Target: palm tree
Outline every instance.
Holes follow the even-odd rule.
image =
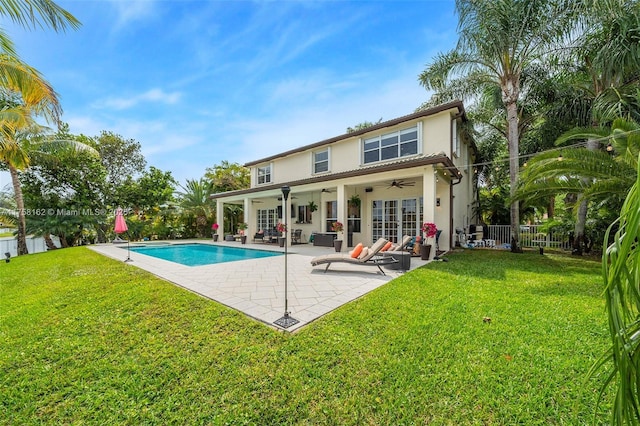
[[[620,118],[615,120],[610,128],[595,129],[589,128],[573,130],[564,135],[561,140],[579,140],[581,146],[545,152],[537,155],[529,160],[526,168],[521,175],[519,186],[515,194],[515,199],[531,202],[561,193],[581,194],[579,201],[603,201],[624,198],[635,181],[640,151],[640,125],[632,121]],[[586,149],[581,145],[588,145],[586,141],[594,141],[607,147],[598,150]]]
[[[97,156],[96,150],[79,142],[71,140],[56,140],[42,135],[43,128],[33,123],[30,128],[22,131],[13,131],[5,129],[0,146],[0,162],[8,168],[11,176],[17,211],[18,239],[18,255],[28,254],[26,243],[26,223],[24,199],[18,171],[28,168],[35,161],[46,159],[53,160],[57,153],[64,150],[75,152],[85,151]]]
[[[549,50],[549,46],[557,40],[570,16],[570,9],[558,6],[554,2],[538,0],[456,0],[456,10],[459,16],[458,32],[459,38],[456,48],[445,54],[440,54],[433,63],[418,77],[425,88],[435,90],[436,99],[443,94],[467,99],[498,86],[506,113],[506,123],[509,154],[509,175],[512,195],[516,189],[519,170],[519,142],[520,138],[518,109],[522,93],[522,76],[535,61],[543,57]],[[518,202],[512,202],[510,212],[512,241],[511,248],[513,252],[521,252],[518,235],[520,218]]]
[[[583,102],[564,105],[561,114],[566,115],[567,111],[581,117],[588,116],[589,123],[579,123],[578,125],[587,124],[596,129],[611,122],[613,117],[624,117],[637,120],[640,115],[639,99],[637,95],[639,86],[637,70],[640,66],[640,44],[637,37],[637,23],[640,18],[640,11],[636,1],[620,0],[610,0],[579,5],[580,21],[584,27],[574,43],[579,47],[569,50],[568,65],[562,64],[570,71],[560,74],[561,79],[570,86]],[[577,210],[573,253],[581,256],[585,242],[584,234],[588,208],[588,198],[582,197]],[[601,149],[597,139],[588,138],[586,148],[593,151]]]
[[[204,237],[205,227],[214,216],[214,211],[212,202],[210,198],[213,190],[212,184],[202,178],[198,180],[187,180],[185,186],[180,186],[184,190],[176,193],[177,194],[180,206],[185,214],[192,215],[196,218],[196,228],[200,237]]]
[[[56,93],[38,71],[24,63],[17,58],[13,44],[5,32],[0,29],[0,91],[4,101],[0,113],[0,161],[8,167],[12,179],[18,212],[18,254],[27,254],[25,229],[24,206],[17,171],[30,165],[30,151],[24,149],[17,137],[20,129],[29,128],[32,124],[32,115],[40,115],[57,122],[61,112],[60,104]],[[8,17],[14,22],[24,27],[49,26],[56,31],[63,30],[69,26],[76,29],[80,23],[68,12],[49,0],[0,0],[0,14]]]

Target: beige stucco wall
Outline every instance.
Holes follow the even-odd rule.
[[[440,165],[428,165],[383,172],[292,187],[293,206],[307,205],[311,199],[318,205],[318,210],[313,213],[311,223],[295,223],[297,218],[288,217],[289,229],[302,229],[305,241],[314,232],[326,232],[325,221],[325,202],[335,200],[344,209],[337,216],[346,226],[348,220],[346,202],[355,192],[361,197],[361,232],[353,235],[353,245],[360,242],[369,246],[373,241],[371,204],[375,200],[399,200],[424,197],[425,218],[419,217],[420,223],[425,220],[434,221],[442,233],[440,240],[440,248],[445,250],[455,245],[455,227],[465,227],[469,225],[473,196],[473,170],[466,166],[473,161],[466,152],[470,147],[461,139],[461,156],[452,155],[451,121],[459,109],[453,109],[342,140],[326,146],[330,151],[330,174],[354,170],[361,168],[361,141],[369,137],[380,135],[412,127],[418,123],[419,139],[422,143],[417,156],[445,153],[463,173],[460,184],[450,185],[458,180],[445,174]],[[313,150],[308,150],[272,160],[272,180],[269,185],[285,183],[305,179],[314,176],[312,172],[313,165],[312,156]],[[275,209],[282,203],[277,200],[280,191],[274,189],[267,191],[244,195],[249,212],[249,233],[251,238],[256,231],[257,209]],[[390,182],[397,179],[412,181],[414,185],[401,188],[389,187]],[[251,172],[252,186],[256,188],[257,169],[256,165]],[[440,198],[440,206],[436,206],[436,198]],[[372,188],[372,192],[365,192],[366,187]],[[332,192],[321,192],[325,188]]]
[[[390,127],[370,132],[357,137],[348,138],[329,145],[329,173],[337,173],[356,169],[361,167],[361,141],[370,137],[389,133],[412,127],[420,123],[419,132],[422,136],[422,144],[418,155],[429,155],[444,152],[447,156],[451,156],[451,116],[458,111],[454,109],[448,111],[444,111],[437,114],[406,122]],[[272,183],[280,183],[303,179],[313,176],[313,162],[312,155],[315,150],[308,150],[271,161],[272,167]],[[257,167],[253,167],[251,173],[252,188],[257,186]],[[325,146],[316,150],[324,150]],[[259,164],[263,166],[270,163]]]
[[[427,155],[443,152],[449,157],[451,157],[451,114],[455,111],[445,111],[426,118],[423,122],[423,152]]]

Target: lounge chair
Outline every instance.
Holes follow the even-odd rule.
[[[264,231],[261,231],[254,234],[253,241],[254,243],[258,241],[264,242],[264,238],[265,236]]]
[[[412,241],[413,237],[406,235],[404,235],[402,240],[400,244],[399,245],[400,247],[396,250],[401,251],[406,250],[408,246]]]
[[[319,256],[312,259],[311,262],[312,266],[316,266],[322,264],[327,264],[324,272],[326,273],[332,263],[339,263],[337,262],[348,263],[358,265],[376,265],[383,275],[386,275],[380,266],[399,262],[393,256],[387,257],[382,257],[378,254],[389,241],[381,237],[372,245],[367,254],[367,255],[361,258],[353,258],[350,254],[340,253],[336,253]]]

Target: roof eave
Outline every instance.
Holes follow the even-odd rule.
[[[212,199],[224,198],[279,189],[283,186],[293,187],[354,177],[370,174],[405,169],[409,167],[418,167],[427,165],[440,164],[453,175],[460,176],[461,174],[451,159],[443,153],[434,155],[374,166],[357,169],[326,175],[268,185],[257,187],[214,194],[209,197]]]

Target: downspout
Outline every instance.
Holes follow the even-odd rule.
[[[449,202],[450,208],[450,233],[449,237],[450,245],[455,248],[455,243],[453,239],[454,226],[453,222],[454,202],[453,187],[461,183],[462,179],[462,173],[457,175],[457,182],[450,182],[450,198]]]

